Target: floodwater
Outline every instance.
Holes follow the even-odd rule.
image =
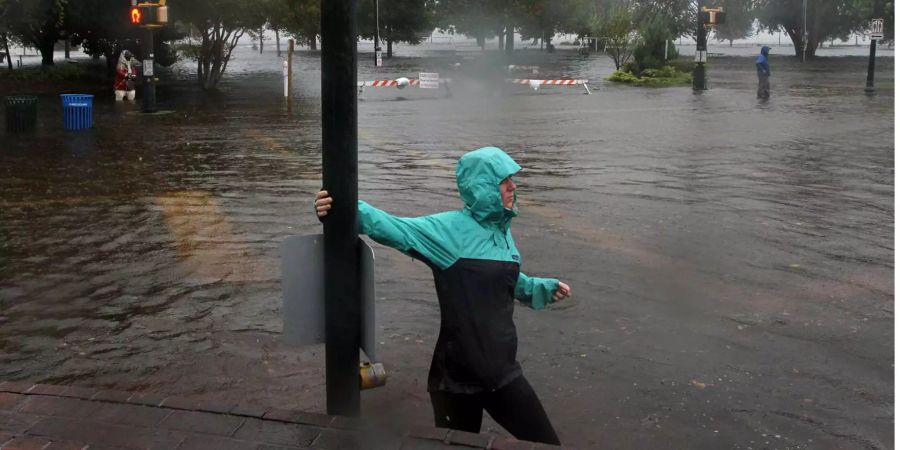
[[[784,55],[772,57],[772,99],[756,100],[753,55],[714,58],[709,69],[709,90],[696,95],[687,87],[657,89],[624,87],[601,80],[614,69],[605,55],[583,57],[573,52],[518,52],[512,63],[541,65],[539,77],[590,78],[593,95],[578,87],[497,86],[505,61],[492,70],[477,51],[454,52],[400,46],[397,57],[376,71],[368,54],[360,54],[360,81],[437,72],[454,80],[452,99],[439,90],[367,88],[359,105],[360,198],[398,215],[421,215],[460,207],[453,178],[454,161],[465,151],[488,145],[503,147],[525,168],[518,178],[521,213],[512,226],[527,274],[558,277],[572,285],[574,297],[543,312],[518,308],[519,359],[565,444],[581,448],[893,448],[894,58],[878,59],[875,96],[864,96],[865,57],[825,58],[803,65]],[[166,75],[157,95],[166,114],[143,117],[133,105],[113,104],[111,92],[98,93],[93,131],[61,132],[56,98],[42,97],[37,132],[0,135],[0,379],[80,384],[324,412],[324,348],[293,348],[282,342],[279,244],[286,236],[321,232],[312,210],[312,195],[322,185],[318,53],[299,52],[295,61],[296,81],[289,108],[281,97],[281,64],[270,45],[263,56],[241,46],[217,93],[201,94],[194,88],[189,60]],[[363,393],[363,415],[419,424],[432,423],[425,379],[440,317],[429,270],[419,262],[375,244],[379,353],[390,377],[387,386]],[[488,420],[484,431],[504,432]]]

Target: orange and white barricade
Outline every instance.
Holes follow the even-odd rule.
[[[448,96],[450,95],[449,87],[450,79],[438,79],[436,73],[434,76],[423,81],[418,78],[411,78],[402,77],[395,79],[385,79],[366,81],[361,81],[357,82],[358,92],[362,96],[366,87],[395,87],[402,90],[408,86],[414,86],[428,89],[437,88],[438,85],[443,85]]]
[[[546,79],[510,79],[506,81],[516,84],[527,85],[536,91],[543,85],[564,85],[568,86],[573,85],[581,85],[585,88],[587,95],[591,94],[588,84],[589,80],[583,79],[558,79],[554,80]]]

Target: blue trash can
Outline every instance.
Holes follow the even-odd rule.
[[[63,127],[67,130],[73,130],[88,129],[93,126],[92,114],[93,110],[93,95],[85,94],[60,94],[63,110]]]

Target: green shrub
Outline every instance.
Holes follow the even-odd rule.
[[[627,63],[620,69],[622,70],[630,73],[636,76],[640,74],[640,69],[637,63],[633,61],[631,61]]]
[[[627,71],[619,70],[615,70],[613,74],[606,78],[606,80],[615,82],[630,83],[634,83],[638,81],[638,78],[631,73]]]
[[[605,79],[609,81],[618,82],[640,86],[657,87],[668,86],[691,83],[691,74],[687,72],[682,72],[677,70],[671,66],[665,66],[658,69],[645,69],[639,78],[630,72],[623,70],[618,70]]]

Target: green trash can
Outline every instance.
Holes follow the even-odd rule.
[[[5,103],[5,108],[7,131],[12,132],[27,131],[35,128],[37,113],[37,96],[7,96]]]

